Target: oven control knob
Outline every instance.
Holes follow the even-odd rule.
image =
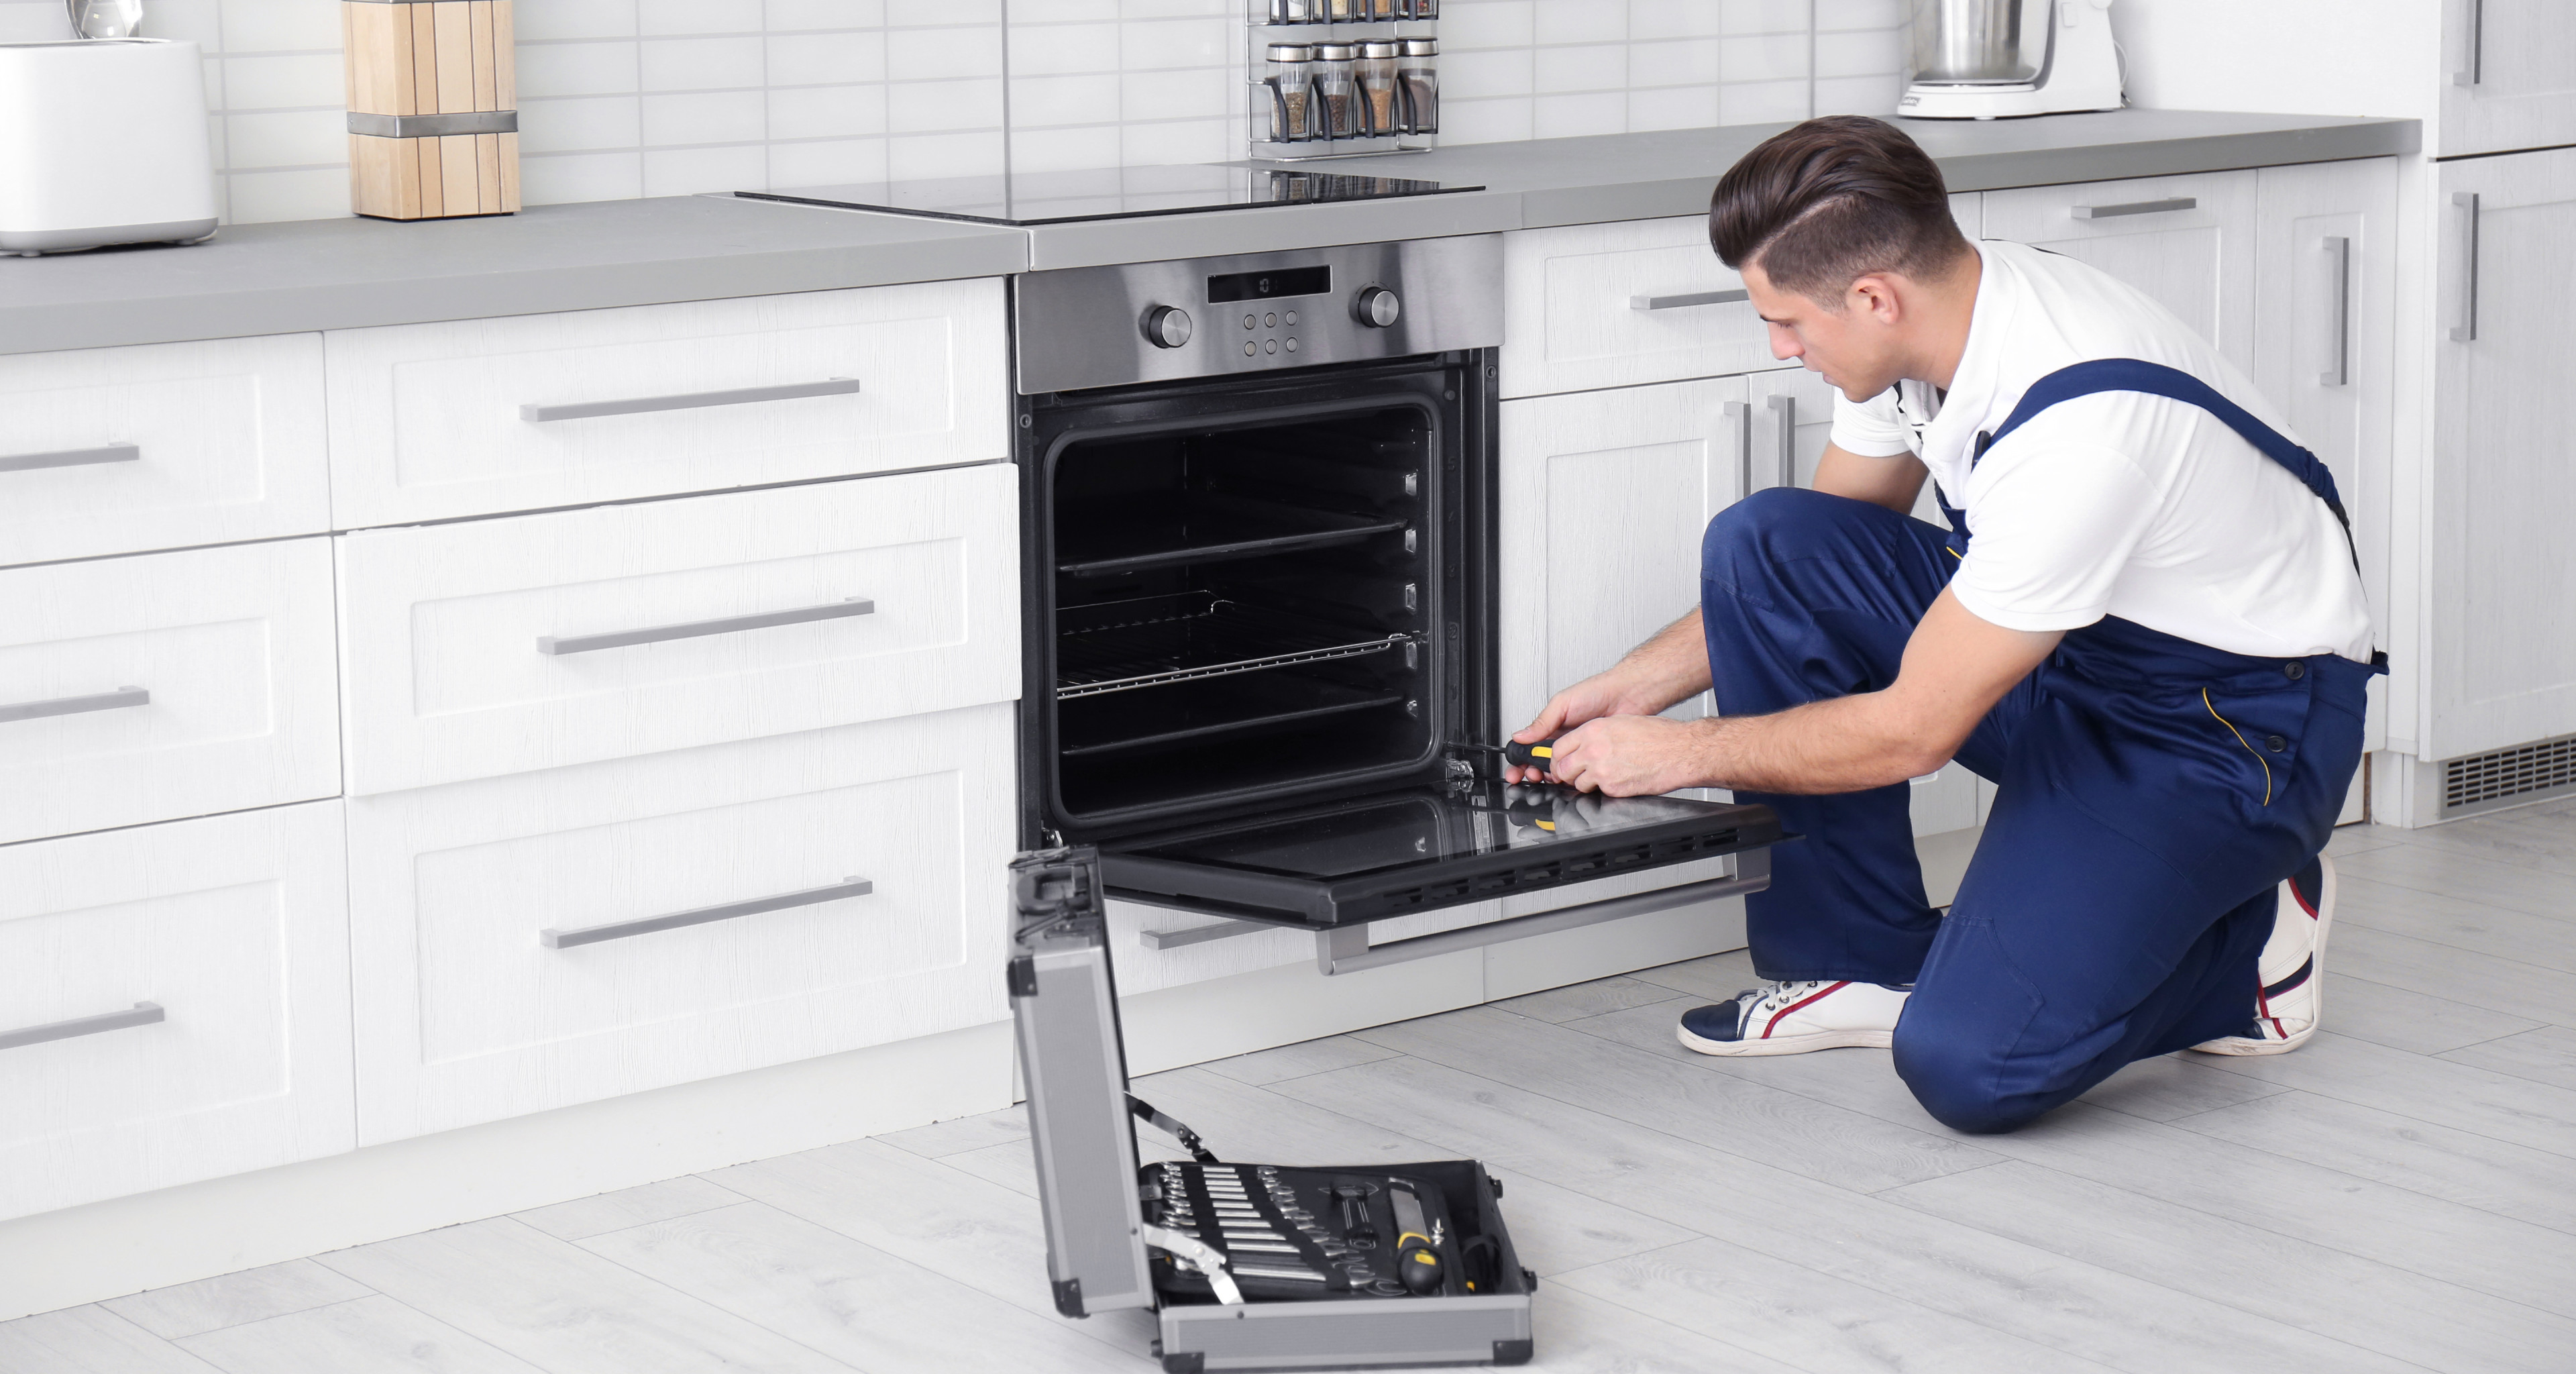
[[[1147,312],[1143,322],[1143,329],[1146,339],[1157,347],[1167,349],[1178,348],[1189,342],[1194,328],[1191,317],[1178,307],[1156,306]]]
[[[1354,315],[1362,325],[1374,328],[1388,328],[1398,321],[1401,311],[1400,300],[1394,291],[1381,286],[1363,288],[1354,301]]]

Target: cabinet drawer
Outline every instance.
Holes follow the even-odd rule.
[[[1011,708],[991,706],[361,799],[349,802],[361,1139],[384,1141],[990,1021],[1004,1015],[1005,869],[1011,854],[1015,770]]]
[[[337,1153],[354,1147],[342,821],[335,801],[0,848],[0,1103],[0,1219]]]
[[[321,532],[329,529],[321,338],[317,333],[0,357],[0,564],[16,564]]]
[[[1706,219],[1697,216],[1523,231],[1505,236],[1505,342],[1501,363],[1501,393],[1505,398],[1738,373],[1787,366],[1772,356],[1765,324],[1743,298],[1702,300],[1741,291],[1741,278],[1717,259],[1709,244]]]
[[[1009,452],[1002,287],[996,279],[808,293],[334,332],[328,336],[333,511],[341,529],[1002,458]]]
[[[330,796],[340,791],[332,662],[332,588],[328,540],[319,538],[0,571],[0,843]]]
[[[365,794],[1016,698],[1020,680],[1015,468],[995,465],[507,519],[345,535],[341,542],[350,793]]]
[[[2256,291],[2254,245],[2258,174],[2250,170],[1985,192],[1984,227],[1986,237],[2027,243],[2085,261],[2146,292],[2217,348],[2240,369],[2251,371]]]

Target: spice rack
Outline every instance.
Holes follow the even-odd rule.
[[[1441,0],[1246,0],[1248,68],[1251,74],[1248,141],[1251,158],[1287,161],[1424,151],[1438,144],[1439,110],[1437,19]]]

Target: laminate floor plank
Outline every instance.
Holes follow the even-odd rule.
[[[2276,1374],[2283,1369],[2405,1374],[2411,1367],[2289,1324],[2243,1314],[2138,1278],[1850,1191],[1454,1068],[1406,1056],[1285,1084],[1278,1091],[1335,1101],[1339,1110],[1378,1120],[1403,1120],[1409,1129],[1459,1154],[1485,1159],[1505,1182],[1507,1212],[1522,1178],[1533,1177],[1696,1231],[1781,1271],[1777,1283],[1794,1286],[1809,1281],[1787,1270],[1806,1270],[2017,1336],[2080,1359],[2138,1374]],[[1781,1359],[1812,1368],[1813,1360],[1782,1354]],[[1656,1311],[1688,1326],[1682,1314]]]
[[[2546,1023],[2344,974],[2335,968],[2335,943],[2330,941],[2322,1025],[2337,1034],[2419,1054],[2434,1055],[2534,1029]]]
[[[731,1190],[834,1231],[1039,1316],[1054,1320],[1054,1307],[1045,1267],[1045,1242],[1038,1207],[1020,1193],[873,1139],[720,1169],[707,1176]],[[1095,1320],[1067,1324],[1087,1337],[1109,1339]]]
[[[2562,1027],[2543,1027],[2437,1053],[2436,1058],[2576,1091],[2576,1032]]]
[[[1336,1035],[1218,1060],[1199,1066],[1210,1072],[1250,1085],[1260,1086],[1388,1057],[1394,1052],[1348,1035]]]
[[[2576,829],[2550,818],[2499,814],[2468,821],[2430,826],[2407,833],[2406,842],[2413,847],[2455,855],[2475,863],[2497,863],[2576,879]],[[2465,892],[2481,887],[2479,879],[2490,875],[2474,867],[2466,872],[2467,881],[2444,882],[2436,891]],[[2449,872],[2449,866],[2436,860],[2429,870],[2435,873]]]
[[[591,1237],[583,1248],[871,1374],[956,1369],[1090,1371],[1094,1374],[1136,1374],[1139,1355],[1080,1338],[1063,1319],[1039,1316],[833,1230],[759,1203],[745,1203]],[[1017,1263],[1043,1265],[1043,1254],[1019,1257]]]
[[[175,1339],[229,1326],[258,1321],[366,1296],[374,1290],[304,1258],[103,1301],[100,1305],[164,1339]]]
[[[1309,1098],[1289,1097],[1197,1068],[1168,1071],[1134,1081],[1135,1094],[1195,1130],[1220,1159],[1256,1159],[1264,1163],[1318,1167],[1394,1167],[1406,1162],[1452,1158],[1424,1140],[1343,1114]],[[1180,1151],[1159,1131],[1139,1123],[1138,1140],[1157,1149],[1170,1148],[1165,1158],[1177,1157]]]
[[[1988,1164],[1998,1157],[1951,1134],[1899,1126],[1819,1101],[1616,1045],[1572,1027],[1556,1026],[1482,1006],[1367,1031],[1364,1038],[1406,1053],[1539,1091],[1553,1097],[1850,1188],[1865,1191]]]
[[[2576,1235],[2576,1160],[2386,1111],[2294,1090],[2176,1122],[2181,1128]],[[2576,1285],[2576,1275],[2561,1275],[2560,1281]]]
[[[2339,860],[2348,855],[2366,852],[2399,843],[2407,832],[2388,827],[2371,824],[2357,824],[2338,827],[2333,832],[2326,849],[2326,854]]]
[[[1548,1283],[1533,1298],[1532,1323],[1536,1349],[1534,1361],[1522,1368],[1535,1374],[1805,1374],[1805,1370],[1702,1335],[1628,1307],[1561,1285]]]
[[[939,1158],[1008,1141],[1026,1139],[1029,1134],[1024,1106],[1016,1104],[1008,1108],[881,1135],[874,1138],[928,1158]]]
[[[845,1374],[849,1366],[506,1216],[329,1253],[321,1263],[551,1374],[693,1374],[713,1368],[798,1374]]]
[[[182,1339],[176,1343],[230,1374],[546,1374],[543,1370],[386,1296],[373,1295],[246,1324],[229,1326]]]
[[[2551,1152],[2576,1158],[2576,1092],[2447,1060],[2416,1055],[2321,1030],[2297,1052],[2280,1056],[2210,1057],[2215,1068]]]
[[[2338,874],[2413,890],[2429,895],[2467,897],[2493,905],[2560,920],[2576,920],[2576,885],[2568,874],[2499,858],[2496,846],[2453,835],[2437,839],[2419,838],[2337,860]]]
[[[1535,1019],[1559,1024],[1637,1006],[1674,1000],[1674,990],[1637,977],[1611,977],[1502,1000],[1491,1004],[1499,1009]]]
[[[518,1220],[559,1239],[577,1241],[596,1234],[738,1204],[745,1199],[693,1175],[675,1178],[513,1214]]]
[[[222,1374],[215,1367],[95,1303],[28,1316],[0,1324],[0,1369],[10,1374]]]
[[[2340,885],[2336,924],[2339,930],[2362,926],[2561,971],[2576,972],[2576,921],[2534,914],[2448,894],[2423,892],[2356,877]],[[2576,889],[2576,879],[2563,879],[2571,889]]]
[[[1706,1003],[1727,1000],[1761,982],[1753,970],[1749,951],[1737,950],[1656,967],[1631,975],[1639,980],[1668,988]]]
[[[2343,974],[2544,1023],[2576,1027],[2576,974],[2538,967],[2527,962],[2477,953],[2440,943],[2338,922],[2328,949],[2328,968]]]
[[[2247,1313],[2332,1334],[2344,1342],[2446,1374],[2564,1374],[2576,1340],[2576,1321],[2141,1194],[2018,1161],[1988,1170],[1906,1186],[1881,1195],[1886,1201],[2144,1278]],[[2343,1369],[2331,1362],[2282,1368]]]
[[[2070,1374],[2106,1371],[2104,1366],[1990,1327],[1930,1309],[1825,1273],[1769,1262],[1756,1246],[1702,1238],[1562,1275],[1555,1282],[1819,1374],[1878,1374],[1899,1370],[1929,1374]]]

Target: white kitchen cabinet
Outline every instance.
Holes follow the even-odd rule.
[[[1699,604],[1701,538],[1709,518],[1741,495],[1743,412],[1746,378],[1724,378],[1620,390],[1504,401],[1500,427],[1500,712],[1508,729],[1530,720],[1553,692],[1612,665],[1622,654]],[[1706,710],[1705,698],[1676,707],[1674,715],[1695,718]]]
[[[2283,411],[2293,435],[2329,468],[2350,517],[2365,585],[2383,640],[2388,622],[2389,516],[2395,269],[2396,169],[2389,158],[2262,169],[2258,175],[2257,291],[2253,380],[2259,393]],[[2386,727],[2376,711],[2366,748],[2382,747]]]
[[[1753,491],[1786,484],[1812,489],[1824,450],[1830,438],[1835,389],[1818,374],[1798,368],[1747,376],[1750,434],[1749,467]]]
[[[339,789],[329,540],[314,538],[0,570],[0,843],[333,796]]]
[[[2445,759],[2576,732],[2576,558],[2569,555],[2569,533],[2576,528],[2576,463],[2569,462],[2566,396],[2576,353],[2560,304],[2576,291],[2576,149],[2440,163],[2441,229],[2435,325],[2438,329],[2427,598],[2429,697],[2420,757]]]
[[[2250,170],[1985,192],[1983,200],[1984,237],[2027,243],[2085,261],[2142,290],[2215,345],[2228,360],[2250,373],[2254,346],[2256,173]]]
[[[2445,0],[2438,156],[2454,157],[2576,144],[2576,7],[2563,0]]]
[[[327,335],[333,511],[340,529],[509,512],[823,477],[1004,459],[1010,453],[1003,286],[995,278],[339,331]]]
[[[350,895],[361,1140],[374,1143],[984,1023],[1003,1017],[1007,920],[1003,876],[1014,849],[1015,730],[1010,706],[999,704],[349,800]]]
[[[343,536],[340,542],[349,794],[361,795],[1016,698],[1020,687],[1017,470],[1005,463],[955,469]]]
[[[0,1169],[0,1219],[344,1152],[354,1147],[341,806],[332,801],[0,847]]]
[[[304,334],[0,356],[0,566],[325,532],[330,525],[325,449],[321,336]]]

